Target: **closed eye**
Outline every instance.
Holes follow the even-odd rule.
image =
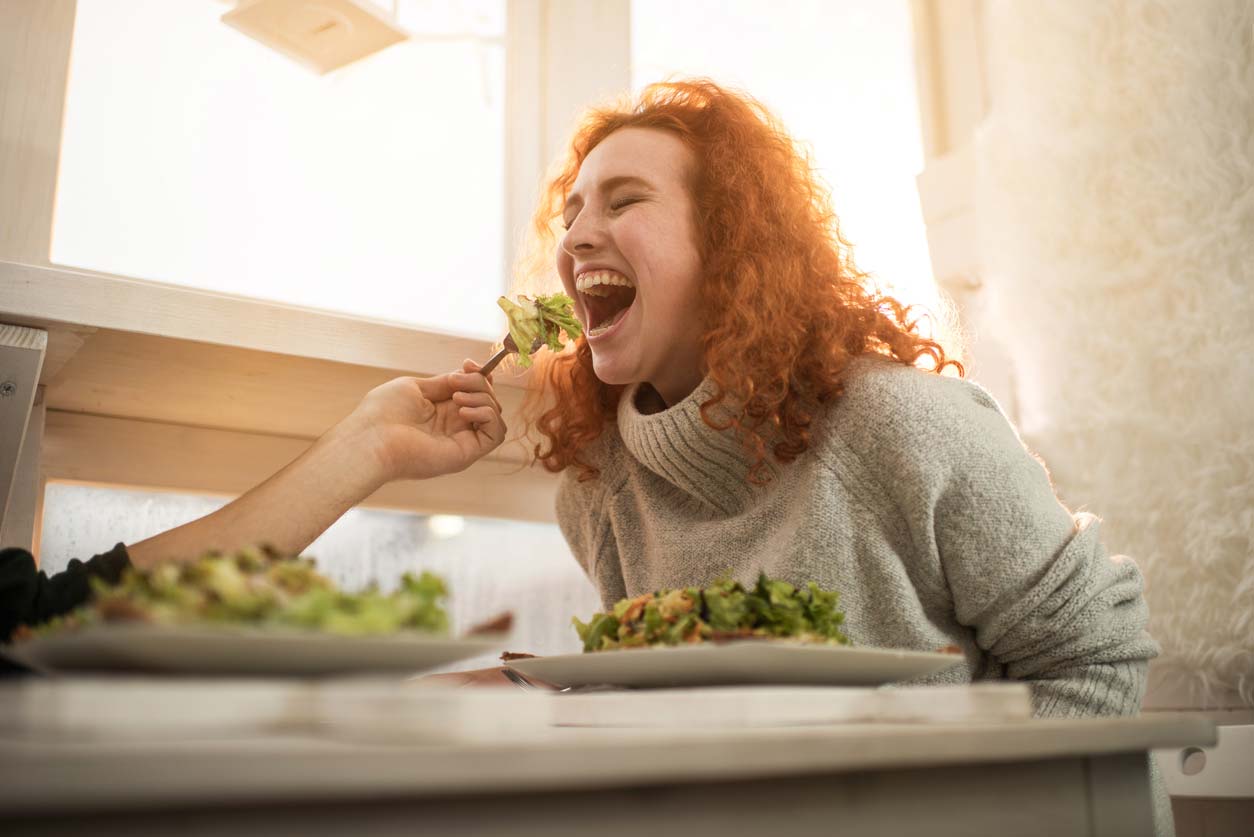
[[[642,200],[642,198],[635,196],[631,196],[618,199],[611,203],[610,206],[611,210],[616,211],[620,210],[630,205],[638,202]]]
[[[644,200],[642,196],[627,196],[615,200],[609,204],[609,209],[615,212],[620,211],[626,207]],[[568,232],[578,216],[578,212],[568,220],[563,219],[562,226]]]

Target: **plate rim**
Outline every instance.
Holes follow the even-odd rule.
[[[62,633],[39,635],[0,646],[0,650],[18,649],[39,643],[66,642],[104,638],[124,638],[128,636],[199,639],[259,639],[282,642],[300,642],[312,640],[359,644],[363,642],[414,645],[455,643],[480,644],[507,641],[510,634],[498,633],[455,636],[414,630],[356,636],[282,626],[263,629],[248,625],[182,624],[169,625],[133,622],[127,623],[89,625]]]
[[[412,667],[412,671],[419,672],[483,654],[508,643],[509,635],[496,633],[470,636],[454,636],[415,632],[380,635],[352,636],[284,627],[262,630],[252,626],[200,624],[182,625],[154,625],[150,623],[91,624],[66,633],[32,637],[0,646],[0,655],[25,667],[44,673],[62,673],[88,670],[79,665],[48,661],[48,655],[56,655],[68,646],[80,645],[87,649],[124,642],[137,638],[160,643],[221,642],[252,644],[254,649],[263,648],[270,654],[281,654],[284,646],[294,649],[302,645],[306,654],[311,644],[334,647],[334,654],[341,655],[359,649],[362,653],[430,649],[447,657],[450,651],[455,652],[452,659]],[[351,674],[364,669],[336,666],[276,667],[273,676],[340,671]],[[121,665],[124,669],[133,664],[133,657],[120,663],[126,656],[125,649],[109,651],[106,647],[102,670],[109,670]],[[190,666],[170,668],[158,664],[157,670],[165,673],[186,674],[217,673],[217,667]],[[389,666],[379,670],[406,670],[407,665]],[[161,654],[172,653],[168,646]]]
[[[756,685],[777,681],[781,684],[878,686],[931,676],[964,663],[964,655],[935,651],[808,643],[788,640],[748,640],[663,647],[618,649],[512,660],[503,664],[523,676],[573,688],[598,684],[621,688],[679,688],[737,684]],[[700,657],[722,671],[684,672],[684,661],[696,666]],[[653,651],[656,664],[645,664],[642,668],[624,661],[647,658],[637,653],[625,658],[622,653]],[[744,667],[761,665],[771,668],[765,678],[746,676]],[[850,665],[852,658],[862,658],[862,663],[852,662],[856,670],[831,665],[838,660]],[[743,653],[767,651],[768,659],[745,657]],[[812,666],[832,669],[815,676]]]
[[[952,660],[955,666],[964,660],[964,655],[942,652],[855,645],[810,643],[785,639],[781,640],[736,640],[721,642],[707,642],[668,646],[647,646],[628,648],[620,648],[591,652],[577,652],[555,655],[540,655],[504,662],[504,666],[513,668],[515,663],[526,664],[534,660],[551,660],[570,661],[578,659],[602,659],[617,654],[649,652],[656,653],[708,653],[713,650],[735,647],[742,648],[786,648],[803,652],[838,653],[862,653],[891,654],[900,659],[934,660],[938,662],[942,659]]]

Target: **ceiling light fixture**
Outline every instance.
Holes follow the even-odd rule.
[[[222,22],[321,74],[334,70],[407,39],[409,35],[395,22],[395,12],[390,19],[366,0],[242,0],[235,8],[222,16]]]

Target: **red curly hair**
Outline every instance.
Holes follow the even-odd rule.
[[[780,464],[793,461],[808,448],[815,417],[843,391],[842,376],[852,358],[871,352],[939,373],[949,366],[963,376],[962,363],[947,356],[941,344],[922,333],[908,306],[875,291],[869,277],[855,267],[850,244],[841,236],[828,191],[815,176],[810,161],[761,103],[704,78],[656,83],[644,89],[634,103],[588,111],[574,134],[566,159],[545,188],[533,220],[532,272],[544,265],[551,274],[562,208],[584,159],[609,134],[627,127],[660,129],[676,135],[693,153],[697,164],[691,176],[702,269],[704,363],[716,394],[700,406],[703,419],[713,428],[735,433],[749,456],[746,479],[757,484],[769,480],[768,450]],[[540,362],[542,411],[534,421],[545,442],[534,446],[537,459],[551,472],[577,466],[580,480],[597,476],[597,469],[580,454],[615,418],[622,387],[604,384],[594,375],[591,350],[584,337],[574,347]],[[729,399],[736,415],[720,424],[711,418],[711,408]]]

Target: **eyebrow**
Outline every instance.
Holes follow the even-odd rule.
[[[631,175],[621,175],[606,179],[599,184],[598,189],[603,194],[611,192],[622,186],[634,186],[651,191],[656,191],[655,187],[646,180],[640,177]],[[578,193],[568,196],[564,205],[562,214],[564,215],[573,207],[582,207],[583,199]]]

